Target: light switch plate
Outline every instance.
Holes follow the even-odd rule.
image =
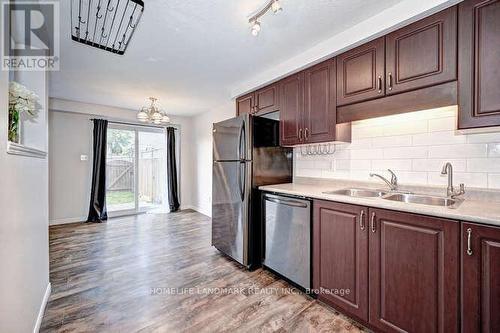
[[[87,161],[88,159],[88,155],[81,155],[80,158],[81,161]]]

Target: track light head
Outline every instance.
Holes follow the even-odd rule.
[[[274,0],[271,6],[271,8],[274,14],[276,14],[280,12],[281,10],[282,12],[282,7],[279,1],[280,0]]]

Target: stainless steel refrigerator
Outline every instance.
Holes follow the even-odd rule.
[[[243,115],[213,125],[213,174],[212,197],[212,245],[225,254],[248,268],[260,266],[262,241],[261,232],[260,193],[257,187],[264,185],[292,182],[292,165],[293,149],[279,146],[279,122],[276,120],[248,115]]]

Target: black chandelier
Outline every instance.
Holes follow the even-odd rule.
[[[120,55],[124,54],[144,11],[144,2],[141,0],[71,0],[71,14],[72,40]]]

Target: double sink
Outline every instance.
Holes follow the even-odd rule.
[[[445,207],[458,206],[462,201],[462,200],[444,197],[416,194],[403,192],[387,192],[379,190],[358,188],[348,188],[339,190],[323,192],[325,194],[344,195],[344,196],[364,198],[380,198],[386,200],[406,203]]]

